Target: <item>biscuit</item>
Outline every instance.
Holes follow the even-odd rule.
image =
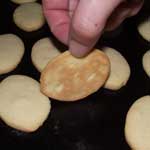
[[[104,50],[104,52],[108,57],[110,61],[110,74],[106,82],[105,83],[104,88],[106,88],[112,90],[118,90],[122,87],[125,86],[130,76],[130,67],[128,63],[125,59],[121,54],[122,53],[120,53],[112,48],[106,47],[102,49]]]
[[[138,31],[141,36],[146,40],[149,42],[150,42],[150,16],[149,18],[140,24],[139,24],[137,28],[138,28]]]
[[[133,104],[130,108],[128,112],[126,117],[125,130],[125,134],[126,140],[130,147],[135,150],[150,150],[150,95],[148,95],[140,98],[136,101]]]
[[[10,0],[13,2],[17,4],[21,4],[25,3],[34,2],[38,0]]]
[[[95,50],[92,52],[87,56],[83,58],[76,58],[68,51],[65,52],[51,60],[47,65],[42,72],[40,80],[41,82],[41,91],[46,95],[52,98],[62,101],[75,101],[81,99],[82,99],[95,92],[103,85],[107,78],[109,74],[110,66],[108,57],[102,52],[98,50]]]
[[[32,48],[31,57],[32,61],[34,65],[37,69],[39,72],[43,72],[42,71],[50,60],[55,57],[61,53],[53,44],[51,40],[48,38],[44,38],[36,42]]]
[[[18,130],[26,132],[32,132],[38,129],[43,123],[47,118],[51,108],[50,102],[48,97],[47,97],[40,92],[40,88],[39,83],[35,80],[29,77],[21,75],[12,75],[3,80],[0,84],[0,118],[9,126]]]
[[[150,77],[150,50],[148,50],[143,56],[142,60],[143,68],[148,76]]]
[[[0,35],[0,74],[4,74],[9,72],[15,69],[21,61],[22,58],[24,53],[24,44],[21,39],[17,36],[13,34],[2,34],[4,35]]]
[[[31,3],[26,3],[21,5],[16,8],[13,15],[13,19],[16,25],[21,29],[27,32],[31,32],[39,29],[44,25],[45,21],[45,20],[42,9],[41,5],[38,3],[34,3],[35,2]]]

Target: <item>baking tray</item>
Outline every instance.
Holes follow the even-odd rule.
[[[119,150],[128,150],[130,149],[125,140],[124,133],[124,128],[126,115],[129,108],[135,100],[144,95],[150,94],[150,79],[143,70],[142,63],[142,56],[150,47],[150,43],[141,38],[137,31],[136,26],[147,17],[150,15],[150,1],[148,0],[138,15],[127,20],[116,30],[110,33],[105,33],[96,45],[99,49],[103,45],[111,46],[121,52],[122,54],[127,60],[131,68],[131,76],[126,86],[118,91],[107,90],[102,88],[97,92],[80,101],[68,103],[56,101],[52,100],[52,109],[50,115],[43,125],[35,133],[24,133],[8,127],[1,119],[0,121],[0,149],[30,149],[59,150],[57,149],[66,150],[108,150],[112,149]],[[52,34],[51,34],[47,25],[35,32],[27,33],[17,28],[12,19],[13,11],[18,5],[11,3],[10,0],[0,0],[0,34],[9,33],[13,33],[21,37],[24,42],[26,50],[22,61],[16,69],[12,72],[4,75],[0,75],[0,80],[1,80],[10,75],[15,74],[21,74],[30,76],[39,81],[40,75],[39,73],[32,64],[30,54],[31,56],[31,48],[36,41],[47,36],[54,38]],[[59,48],[63,51],[67,48],[55,39],[53,40]]]

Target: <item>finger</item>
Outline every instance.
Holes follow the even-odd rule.
[[[44,13],[45,15],[49,25],[52,33],[62,42],[65,44],[68,44],[68,37],[69,33],[70,21],[68,5],[68,0],[43,0],[43,7]]]
[[[107,0],[103,1],[97,0],[91,0],[87,2],[87,0],[80,0],[80,1],[76,9],[72,19],[71,30],[70,35],[69,48],[72,54],[77,57],[82,57],[86,55],[91,49],[94,45],[98,39],[105,26],[107,19],[110,15],[112,13],[113,9],[117,7],[122,0]]]
[[[105,31],[109,31],[113,30],[121,24],[125,18],[129,16],[130,12],[130,8],[128,7],[127,6],[126,2],[124,2],[120,4],[115,10],[109,18],[107,22],[105,27]]]
[[[130,16],[134,16],[135,15],[139,12],[142,7],[144,3],[144,0],[132,0],[129,4],[128,2],[128,6],[130,9]]]
[[[70,0],[69,3],[69,14],[72,19],[72,15],[73,15],[76,8],[79,2],[79,0]]]
[[[119,5],[112,14],[109,18],[106,25],[105,30],[108,31],[114,30],[116,28],[128,17],[130,17],[136,15],[141,8],[143,4],[143,0],[140,0],[138,3],[137,0],[133,0],[135,1],[131,0],[133,1],[129,3],[128,2],[124,2]]]

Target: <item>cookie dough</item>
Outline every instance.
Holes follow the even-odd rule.
[[[143,56],[142,62],[143,66],[143,68],[148,76],[150,77],[150,50],[148,50]]]
[[[140,24],[138,26],[138,31],[143,38],[149,42],[150,42],[150,16],[149,18]]]
[[[21,29],[27,32],[31,32],[39,29],[44,25],[45,21],[44,14],[43,16],[42,6],[38,3],[26,3],[24,4],[23,4],[17,7],[15,11],[14,10],[13,18],[16,25]]]
[[[128,63],[125,58],[120,54],[122,53],[120,53],[114,49],[109,47],[105,47],[104,49],[103,47],[104,52],[108,57],[110,61],[111,66],[110,69],[110,74],[106,82],[105,83],[104,88],[106,88],[112,90],[118,90],[122,87],[126,85],[127,81],[129,80],[130,74],[130,67]]]
[[[16,129],[26,132],[32,132],[38,129],[43,123],[47,118],[51,108],[50,102],[48,97],[47,97],[40,92],[40,87],[38,82],[31,78],[26,76],[20,75],[12,75],[3,80],[0,84],[0,118],[9,126]]]
[[[4,35],[0,35],[0,74],[4,74],[9,72],[15,69],[21,61],[22,58],[24,53],[24,44],[21,39],[17,36],[13,34],[2,34]]]
[[[10,0],[13,2],[17,4],[21,4],[25,3],[34,2],[38,0]]]
[[[133,104],[129,110],[127,114],[125,126],[125,136],[128,143],[131,148],[131,149],[138,150],[149,150],[150,148],[150,141],[149,143],[150,137],[150,95],[148,95],[140,98],[136,101]]]
[[[44,38],[36,42],[32,48],[31,57],[32,61],[34,65],[37,69],[39,72],[43,72],[42,71],[45,67],[49,61],[61,53],[54,45],[52,42],[49,38]]]

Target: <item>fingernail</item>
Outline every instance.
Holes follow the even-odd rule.
[[[90,51],[88,47],[83,45],[80,43],[74,40],[71,40],[69,46],[69,50],[73,56],[81,58],[79,57],[83,57],[86,56],[89,52]]]

